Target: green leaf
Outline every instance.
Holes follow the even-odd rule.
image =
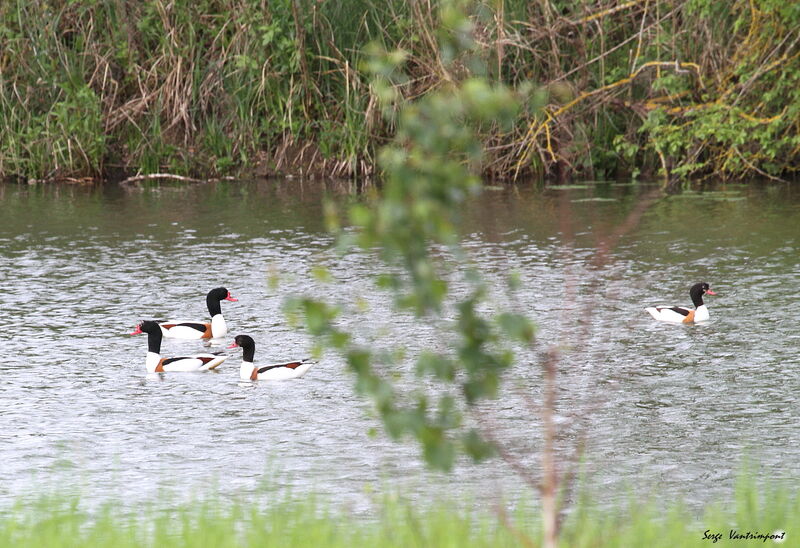
[[[483,438],[476,429],[471,429],[462,436],[462,444],[466,453],[476,461],[482,461],[495,455],[496,451],[494,445]]]
[[[497,318],[500,327],[505,334],[511,338],[525,343],[529,343],[533,342],[535,334],[535,329],[531,321],[526,317],[520,314],[506,312],[498,315]]]
[[[330,272],[325,266],[321,265],[316,265],[312,267],[311,272],[314,277],[318,282],[323,283],[330,283],[333,281],[333,277],[331,276]]]
[[[442,355],[428,351],[424,351],[417,359],[417,371],[419,375],[427,374],[431,374],[439,379],[447,381],[454,381],[456,370],[456,364],[450,359]]]

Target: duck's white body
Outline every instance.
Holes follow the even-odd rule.
[[[241,347],[243,351],[243,360],[240,369],[240,378],[243,380],[285,380],[302,377],[310,368],[315,362],[308,359],[297,360],[258,367],[254,365],[255,342],[249,335],[237,335],[233,343],[227,348],[232,348]]]
[[[193,339],[203,339],[224,337],[229,332],[224,318],[221,313],[212,317],[211,322],[185,321],[175,321],[163,322],[159,324],[163,335],[168,338]]]
[[[704,321],[708,320],[710,317],[708,309],[706,305],[702,305],[695,310],[683,307],[648,307],[644,309],[655,319],[661,321],[677,323],[688,323]]]
[[[690,296],[695,307],[694,310],[686,307],[670,306],[648,307],[644,309],[656,320],[661,321],[675,323],[689,323],[700,322],[709,320],[710,316],[708,309],[703,301],[703,295],[716,295],[716,293],[710,289],[709,284],[702,282],[694,285],[690,290]]]
[[[211,321],[172,321],[159,323],[163,336],[169,338],[192,339],[203,339],[224,337],[228,332],[227,325],[221,311],[220,302],[224,300],[235,302],[237,301],[225,287],[212,289],[207,295],[206,300]]]
[[[211,353],[205,353],[174,357],[162,358],[160,350],[163,335],[159,325],[153,321],[144,321],[139,324],[132,335],[146,333],[148,337],[148,350],[145,361],[147,373],[166,372],[182,372],[205,371],[215,369],[226,360],[229,356]]]
[[[189,372],[213,370],[223,363],[229,356],[213,354],[197,354],[189,356],[166,358],[162,358],[159,353],[148,352],[146,359],[146,368],[148,373],[163,372]]]
[[[240,378],[243,380],[285,380],[302,377],[310,368],[315,362],[305,359],[303,360],[295,361],[265,366],[258,368],[251,362],[243,361],[240,370]]]

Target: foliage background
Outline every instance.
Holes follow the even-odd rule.
[[[224,174],[255,165],[259,173],[289,172],[324,175],[370,175],[376,168],[376,150],[395,134],[393,119],[381,116],[367,61],[370,45],[404,52],[405,80],[396,82],[398,106],[477,75],[516,89],[534,84],[547,96],[544,110],[521,108],[512,127],[482,127],[481,140],[488,152],[481,167],[487,177],[600,178],[636,174],[702,177],[789,176],[798,168],[800,4],[775,0],[633,0],[624,2],[605,0],[482,0],[468,3],[482,64],[476,65],[451,58],[456,50],[440,49],[439,37],[450,30],[439,1],[187,0],[6,0],[0,4],[0,175],[37,179],[103,176],[118,170],[143,173]]]

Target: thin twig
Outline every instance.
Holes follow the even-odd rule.
[[[200,183],[209,182],[206,180],[193,178],[179,175],[163,173],[156,173],[154,174],[149,174],[132,176],[123,180],[118,184],[126,184],[133,183],[145,180],[164,179],[171,179],[185,182]]]
[[[738,149],[738,147],[733,147],[733,150],[742,161],[751,169],[755,171],[761,175],[770,179],[776,181],[784,183],[790,183],[786,180],[777,176],[772,175],[762,170],[753,164],[744,157]]]

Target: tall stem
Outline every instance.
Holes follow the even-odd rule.
[[[558,475],[555,452],[555,401],[557,350],[549,349],[544,361],[545,375],[544,402],[542,409],[542,415],[544,442],[542,453],[542,482],[540,487],[542,504],[542,513],[544,538],[543,543],[543,548],[556,548],[558,543],[558,504],[557,499]]]

